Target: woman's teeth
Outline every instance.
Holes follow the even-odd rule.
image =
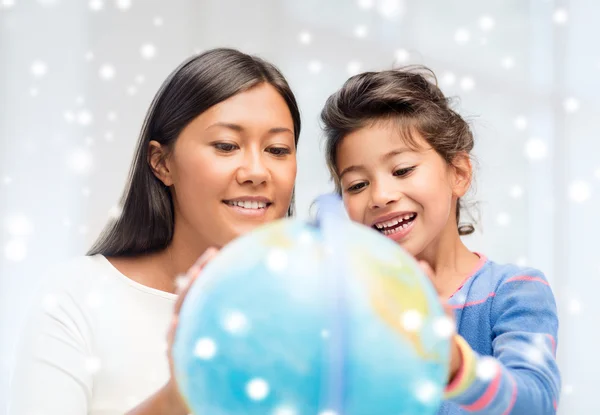
[[[227,204],[231,206],[236,206],[247,209],[262,209],[267,207],[267,203],[263,202],[253,201],[228,201]]]

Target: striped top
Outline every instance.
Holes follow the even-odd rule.
[[[454,310],[459,334],[458,342],[463,358],[463,365],[446,391],[446,399],[438,415],[478,414],[485,415],[543,415],[556,413],[561,380],[555,357],[557,341],[558,320],[555,300],[548,282],[543,274],[538,270],[510,265],[501,265],[489,260],[485,256],[479,255],[481,259],[475,271],[448,301]]]

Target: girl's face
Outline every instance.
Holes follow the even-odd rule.
[[[171,153],[167,155],[163,164],[165,171],[157,176],[172,189],[176,227],[211,246],[221,247],[236,237],[264,223],[284,217],[290,205],[297,170],[293,120],[287,104],[278,92],[269,84],[261,84],[234,96],[210,108],[187,125],[178,138]]]
[[[452,232],[457,234],[456,213],[457,199],[465,194],[469,186],[471,167],[468,157],[457,157],[455,165],[449,165],[415,130],[412,135],[416,145],[408,146],[399,134],[396,126],[390,121],[381,121],[358,130],[344,137],[338,147],[337,156],[337,170],[345,206],[351,219],[371,227],[397,242],[414,256],[419,256],[445,233]]]

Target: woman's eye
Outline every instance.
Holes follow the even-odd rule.
[[[268,149],[268,152],[276,156],[281,156],[290,154],[291,152],[288,148],[282,147],[272,147]]]
[[[239,147],[235,144],[231,143],[214,143],[213,146],[218,150],[224,152],[231,152],[238,148]]]

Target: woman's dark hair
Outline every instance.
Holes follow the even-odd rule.
[[[301,127],[300,113],[295,97],[283,75],[276,67],[260,58],[227,48],[217,48],[190,58],[173,71],[163,84],[153,99],[142,127],[128,181],[121,201],[122,211],[118,218],[108,224],[87,255],[101,254],[107,256],[130,256],[165,249],[172,240],[174,228],[174,212],[171,191],[154,174],[149,163],[149,144],[152,139],[171,149],[180,133],[191,121],[211,107],[237,94],[263,83],[269,84],[281,94],[290,110],[294,126],[295,145],[297,146]],[[294,205],[294,194],[287,215],[293,215]]]
[[[337,191],[341,194],[339,175],[337,167],[337,150],[344,137],[356,130],[380,121],[391,121],[396,123],[399,131],[409,145],[416,146],[416,141],[411,133],[417,131],[428,143],[447,163],[451,164],[459,153],[470,154],[474,144],[473,135],[468,123],[456,112],[452,109],[450,99],[446,98],[438,86],[434,73],[426,67],[417,66],[378,72],[367,72],[354,76],[347,80],[340,90],[329,97],[321,114],[321,118],[326,137],[326,161]],[[460,224],[461,201],[459,199],[456,211],[456,219],[460,236],[474,233],[474,226],[470,224]]]

